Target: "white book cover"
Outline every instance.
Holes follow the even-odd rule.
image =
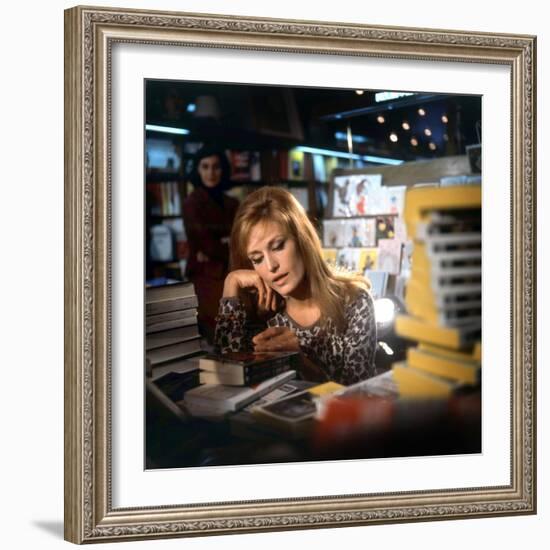
[[[386,189],[387,213],[392,214],[397,214],[402,215],[404,207],[406,190],[408,188],[405,186],[387,186]]]
[[[393,275],[398,275],[400,272],[401,263],[402,243],[396,239],[380,239],[378,242],[378,270],[385,271]]]
[[[296,371],[290,370],[262,382],[252,387],[242,386],[228,386],[217,384],[205,384],[187,391],[184,397],[184,403],[189,412],[194,415],[201,416],[217,416],[238,410],[258,399],[289,380],[293,379],[296,375]]]
[[[345,221],[345,247],[360,247],[365,246],[364,241],[364,230],[363,225],[365,220],[360,218],[354,218]]]
[[[375,248],[351,248],[347,247],[339,250],[338,253],[336,263],[339,268],[350,272],[364,274],[365,270],[370,269],[368,270],[376,269],[378,264],[378,250]]]
[[[350,207],[350,203],[352,196],[352,188],[350,176],[338,176],[334,178],[333,199],[333,211],[332,213],[334,217],[350,217],[354,215]]]
[[[376,206],[384,201],[385,193],[382,183],[382,176],[378,174],[365,174],[361,175],[355,175],[351,177],[350,202],[351,206],[351,210],[355,216],[361,216],[383,212],[383,205]]]
[[[364,220],[363,229],[363,239],[365,247],[376,247],[376,218],[368,218]]]
[[[376,240],[376,220],[373,218],[351,218],[353,219],[344,220],[345,230],[344,246],[349,247],[370,247],[375,246]]]
[[[345,246],[345,234],[346,220],[338,220],[328,219],[323,221],[323,246],[327,248],[336,248]]]
[[[395,238],[404,242],[408,241],[406,226],[404,218],[400,216],[396,216],[394,219],[394,230]]]

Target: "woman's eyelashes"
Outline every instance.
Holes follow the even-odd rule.
[[[275,242],[272,248],[272,250],[276,251],[284,249],[285,241],[283,238],[282,240]]]
[[[287,240],[283,239],[279,241],[277,241],[272,245],[271,250],[274,251],[280,251],[284,249],[286,241]],[[253,265],[257,265],[261,264],[263,260],[263,256],[257,256],[255,257],[250,257],[250,261],[251,261]]]

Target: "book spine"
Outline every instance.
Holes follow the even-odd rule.
[[[176,310],[164,313],[151,315],[147,315],[146,320],[146,324],[147,326],[163,322],[177,320],[184,318],[188,318],[196,321],[197,312],[196,308],[188,308],[190,309]]]
[[[185,358],[201,351],[200,338],[196,337],[179,344],[174,344],[153,350],[147,351],[147,357],[153,366],[161,363],[165,363],[176,359]]]
[[[195,295],[183,298],[177,298],[172,300],[168,300],[146,303],[146,314],[149,315],[184,309],[194,308],[198,306],[197,296]]]
[[[146,338],[146,350],[149,350],[159,348],[173,344],[182,343],[190,339],[200,336],[197,325],[189,325],[191,326],[177,328],[173,330],[165,331],[149,334]]]
[[[245,369],[244,373],[244,385],[252,385],[256,384],[290,370],[291,367],[287,360],[287,362],[279,364],[275,364],[268,367],[263,368],[260,370],[249,370]]]
[[[150,287],[146,289],[146,302],[156,302],[165,300],[183,298],[192,296],[195,294],[194,287],[191,283],[179,283],[177,284],[173,284],[157,287]]]
[[[177,328],[195,325],[198,323],[195,317],[191,318],[175,319],[148,325],[146,323],[146,334],[151,334]]]
[[[253,376],[255,372],[264,372],[264,370],[274,369],[278,367],[287,365],[291,368],[294,368],[297,364],[298,359],[296,358],[299,356],[290,356],[282,357],[270,359],[266,361],[250,365],[243,366],[243,372],[245,380],[249,376]]]

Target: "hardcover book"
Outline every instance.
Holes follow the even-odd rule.
[[[405,362],[394,363],[392,370],[393,378],[398,388],[399,398],[428,399],[432,398],[439,399],[449,398],[452,394],[461,384],[455,380],[434,375],[430,373],[418,370],[410,366]]]
[[[151,315],[192,308],[196,308],[198,304],[193,285],[189,283],[179,283],[156,287],[151,287],[146,289],[146,315]]]
[[[400,315],[396,317],[395,329],[396,333],[401,336],[408,339],[457,350],[467,349],[472,347],[476,341],[480,339],[481,333],[481,321],[476,321],[469,324],[457,327],[444,327],[432,324],[410,316]]]
[[[228,352],[221,354],[208,354],[200,358],[200,366],[201,370],[222,374],[232,375],[237,372],[247,376],[255,372],[279,366],[296,365],[299,358],[299,352]]]
[[[160,364],[152,368],[151,377],[152,381],[155,381],[170,373],[185,374],[193,372],[196,372],[198,377],[200,356],[194,356],[192,357],[187,357],[178,359]]]
[[[215,384],[205,384],[187,391],[184,397],[183,402],[188,412],[194,416],[207,417],[218,417],[239,410],[295,377],[296,371],[290,370],[268,379],[252,387],[244,386],[231,386]]]
[[[178,343],[182,343],[186,341],[200,336],[197,324],[191,324],[191,325],[163,331],[147,334],[145,340],[145,347],[147,351]]]
[[[202,350],[200,337],[195,337],[183,342],[147,351],[146,356],[147,360],[153,367],[158,364],[194,355]]]
[[[236,368],[222,372],[216,372],[205,370],[201,370],[200,375],[200,380],[201,384],[219,384],[235,386],[244,386],[253,385],[291,369],[291,362],[280,362],[282,363],[264,364],[260,367],[249,370]]]
[[[479,383],[481,375],[481,366],[480,362],[472,359],[468,360],[460,359],[450,356],[443,351],[440,352],[417,347],[407,349],[407,362],[410,367],[426,372],[468,384],[474,385]]]

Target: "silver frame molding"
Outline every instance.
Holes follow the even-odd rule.
[[[99,542],[268,531],[536,513],[536,198],[535,97],[536,37],[466,32],[195,14],[78,7],[65,11],[65,489],[65,538],[74,543]],[[111,267],[110,140],[111,46],[117,42],[244,49],[248,50],[346,55],[507,65],[511,70],[512,155],[511,172],[512,199],[511,332],[512,355],[511,400],[511,482],[508,486],[385,494],[335,496],[125,509],[114,509],[111,502],[110,363],[110,271]]]

